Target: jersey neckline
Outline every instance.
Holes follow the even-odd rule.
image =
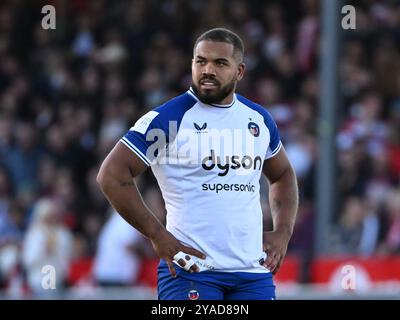
[[[229,104],[208,104],[204,103],[201,101],[199,99],[196,95],[191,86],[187,92],[188,93],[192,96],[199,102],[203,103],[203,104],[211,106],[217,108],[221,108],[226,109],[231,107],[235,104],[236,100],[236,93],[234,93],[232,102]]]

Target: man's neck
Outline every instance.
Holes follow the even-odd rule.
[[[206,103],[208,102],[203,102],[199,97],[197,93],[193,89],[193,87],[190,87],[189,91],[200,101],[203,103],[214,106],[223,107],[228,107],[232,106],[235,100],[234,96],[234,92],[231,93],[225,98],[221,101],[219,102],[212,102]]]

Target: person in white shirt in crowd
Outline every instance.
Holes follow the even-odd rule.
[[[137,253],[137,248],[142,240],[142,236],[137,230],[133,228],[118,214],[113,210],[111,215],[103,227],[99,235],[96,255],[93,268],[93,275],[95,280],[98,285],[106,287],[120,286],[127,286],[134,285],[138,277],[140,265],[140,259]]]
[[[62,222],[62,212],[59,203],[52,199],[46,198],[38,201],[34,207],[32,219],[23,242],[22,255],[22,262],[27,274],[27,279],[30,289],[36,294],[46,294],[54,291],[49,289],[60,289],[64,287],[68,274],[72,254],[73,242],[73,236],[70,230],[65,227]]]

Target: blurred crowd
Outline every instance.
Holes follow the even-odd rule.
[[[70,266],[86,259],[94,261],[89,280],[101,285],[131,285],[136,283],[140,272],[140,260],[155,258],[151,244],[112,211],[95,182],[99,166],[112,147],[143,113],[187,90],[191,82],[190,66],[193,44],[197,36],[209,28],[223,26],[238,32],[245,42],[247,73],[237,89],[239,93],[265,106],[273,115],[280,128],[281,137],[298,176],[301,201],[296,228],[287,254],[313,257],[313,230],[317,213],[314,209],[314,186],[318,136],[317,130],[319,91],[320,0],[288,1],[165,0],[82,0],[34,1],[8,0],[0,3],[0,288],[10,288],[16,279],[25,283],[33,291],[42,285],[43,265],[55,265],[59,284],[72,285]],[[330,238],[331,254],[366,255],[400,254],[400,3],[396,1],[366,1],[355,2],[357,18],[356,30],[340,31],[342,42],[339,53],[340,93],[338,93],[336,151],[337,160],[336,205]],[[154,178],[150,170],[136,180],[145,202],[161,220],[165,222],[165,208]],[[41,7],[52,3],[56,8],[56,30],[43,30]],[[271,227],[265,181],[263,181],[262,205],[265,212],[265,228]]]

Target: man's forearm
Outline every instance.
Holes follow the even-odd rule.
[[[104,194],[117,212],[130,224],[148,238],[153,239],[165,229],[165,228],[157,218],[152,214],[150,210],[145,204],[137,188],[136,184],[131,176],[125,175],[127,176],[121,177],[109,176],[100,178],[99,184]]]
[[[280,178],[270,185],[269,196],[271,212],[274,230],[278,230],[283,232],[287,232],[288,236],[291,237],[295,223],[298,207],[298,188],[296,178],[293,169],[290,167],[284,172]]]

